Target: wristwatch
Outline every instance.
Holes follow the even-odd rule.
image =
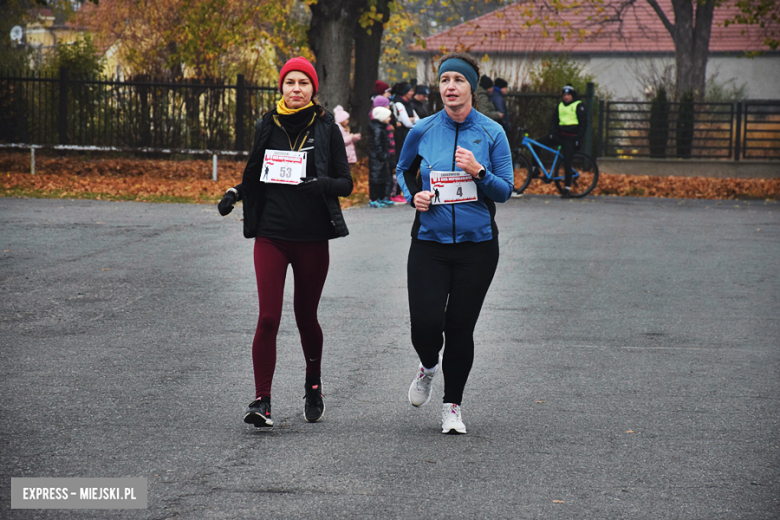
[[[485,167],[482,167],[479,171],[477,177],[478,180],[483,180],[486,174],[486,170]]]

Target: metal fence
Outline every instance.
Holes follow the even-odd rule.
[[[261,115],[274,107],[280,96],[276,87],[247,85],[241,75],[235,85],[192,82],[171,83],[68,78],[68,70],[62,69],[58,77],[24,74],[0,74],[0,142],[45,145],[71,145],[128,149],[186,149],[249,150],[252,145],[254,123]]]
[[[244,152],[251,149],[255,120],[274,107],[280,96],[276,86],[249,86],[240,75],[235,85],[188,82],[173,83],[70,78],[67,69],[61,69],[56,77],[27,73],[0,73],[0,142],[72,148],[89,147],[147,152],[157,150],[177,151],[208,150]],[[601,101],[595,104],[593,88],[590,83],[583,99],[590,115],[584,149],[593,155],[620,157],[671,157],[734,159],[780,159],[780,101],[745,101],[737,103],[668,103],[660,110],[649,102]],[[508,137],[513,150],[520,146],[524,131],[537,138],[547,132],[552,114],[560,98],[560,94],[510,93],[506,99],[512,129]],[[439,96],[433,93],[428,104],[433,111],[442,109]]]
[[[693,158],[742,160],[746,159],[780,159],[780,101],[745,101],[734,103],[689,103],[671,102],[653,107],[652,102],[600,101],[598,128],[604,130],[598,132],[599,142],[599,155],[614,157]]]

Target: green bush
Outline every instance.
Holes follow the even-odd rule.
[[[60,68],[68,68],[70,79],[92,79],[101,75],[103,70],[103,59],[98,56],[97,49],[89,35],[70,44],[59,44],[44,60],[41,66],[41,71],[49,75],[58,76]]]
[[[556,94],[560,94],[564,86],[570,83],[581,96],[585,93],[586,85],[591,82],[595,84],[595,76],[584,73],[583,67],[564,56],[551,59],[544,59],[529,72],[530,88],[531,92],[540,92]]]

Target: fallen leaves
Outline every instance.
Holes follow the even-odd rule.
[[[727,179],[696,177],[667,177],[615,174],[600,171],[598,183],[591,195],[598,196],[631,196],[663,198],[712,199],[735,200],[741,199],[764,200],[778,200],[780,196],[780,179]],[[546,184],[534,179],[524,193],[535,194],[558,195],[558,190],[554,184]]]
[[[36,175],[30,175],[30,156],[23,152],[1,151],[0,156],[0,195],[15,196],[74,198],[89,198],[101,200],[129,200],[144,201],[216,203],[228,188],[240,182],[246,159],[236,160],[222,157],[218,163],[218,182],[212,181],[212,163],[210,159],[177,160],[150,158],[124,158],[69,155],[65,157],[40,153],[36,155]],[[780,179],[723,179],[696,177],[656,177],[636,175],[621,175],[602,172],[593,195],[658,197],[662,198],[779,200],[780,196]],[[353,195],[341,200],[343,208],[368,201],[368,173],[367,160],[363,159],[351,167],[354,183]],[[556,186],[534,180],[525,193],[558,195]]]
[[[36,155],[36,174],[31,176],[29,158],[24,152],[0,152],[0,195],[40,197],[75,198],[87,198],[101,200],[127,200],[140,201],[217,203],[229,187],[240,183],[246,160],[221,159],[218,163],[218,182],[212,180],[212,160],[168,160],[137,158],[113,158],[70,156],[65,157]],[[367,200],[368,186],[368,167],[363,160],[363,164],[353,165],[352,170],[355,183],[353,196],[342,200],[342,206],[347,207]]]

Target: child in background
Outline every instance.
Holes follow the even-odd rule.
[[[333,111],[336,123],[339,125],[345,144],[348,162],[351,165],[357,162],[356,153],[354,143],[361,139],[361,134],[357,133],[351,133],[349,125],[349,113],[345,111],[341,105],[337,105]]]
[[[387,127],[392,114],[389,108],[377,105],[372,111],[372,118],[369,124],[370,139],[369,148],[369,205],[373,208],[383,208],[394,203],[384,199],[391,176],[388,143]]]
[[[390,102],[388,98],[384,96],[377,96],[373,102],[374,108],[378,106],[385,107],[391,110],[391,117],[387,124],[388,142],[389,164],[388,168],[391,174],[391,178],[388,183],[383,201],[385,205],[402,204],[406,204],[405,198],[398,191],[397,182],[395,174],[396,162],[396,154],[394,134],[395,123],[390,106]],[[370,119],[373,119],[373,114],[371,114]]]

